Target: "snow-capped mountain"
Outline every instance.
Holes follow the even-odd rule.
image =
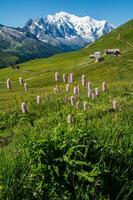
[[[61,13],[57,13],[54,15],[49,15],[44,18],[39,18],[35,20],[31,19],[27,22],[24,28],[25,29],[27,29],[33,34],[40,40],[46,43],[51,44],[55,46],[59,46],[63,48],[65,50],[76,50],[81,48],[93,42],[101,37],[101,36],[106,34],[112,31],[115,27],[106,21],[99,21],[89,17],[89,16],[84,17],[80,17],[66,13],[67,12],[59,12]]]

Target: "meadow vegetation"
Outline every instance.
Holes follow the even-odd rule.
[[[42,200],[46,199],[55,200],[59,199],[94,200],[102,200],[106,199],[111,200],[129,200],[133,199],[133,114],[133,84],[132,80],[133,60],[133,19],[108,35],[103,37],[92,45],[79,51],[57,55],[46,59],[39,59],[20,64],[20,70],[15,69],[5,68],[0,70],[0,171],[0,199],[5,200]],[[107,48],[120,48],[122,54],[117,57],[103,55],[105,61],[98,63],[89,58],[89,54],[99,51],[103,51]],[[91,82],[92,92],[97,86],[99,89],[99,96],[94,99],[87,96],[87,84],[83,87],[81,83],[81,77],[84,73],[86,80]],[[70,91],[66,93],[66,84],[61,80],[64,73],[68,76],[70,73],[74,73],[74,82],[70,84]],[[78,85],[80,86],[79,92],[75,97],[74,106],[71,105],[70,98],[73,94],[73,88]],[[19,84],[18,78],[22,76],[29,87],[28,91],[24,91],[23,86]],[[11,79],[12,89],[8,90],[5,85],[7,79]],[[27,109],[27,113],[22,113],[21,106],[21,102],[25,102]],[[107,88],[106,92],[102,92],[102,83],[104,80],[107,84]],[[59,81],[55,82],[54,78],[55,72],[59,72]],[[118,103],[116,109],[111,108],[114,100]],[[86,112],[83,107],[85,101],[89,104]],[[55,93],[53,89],[57,84],[59,88],[59,92]],[[36,97],[38,94],[41,98],[41,102],[37,104]],[[68,115],[71,115],[71,123],[68,124]],[[79,101],[79,109],[76,109],[75,103]],[[67,102],[63,101],[66,96]]]

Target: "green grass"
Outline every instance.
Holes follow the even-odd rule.
[[[21,64],[20,70],[13,70],[8,68],[0,70],[0,146],[0,199],[5,200],[32,200],[38,200],[51,199],[49,200],[65,199],[102,200],[106,199],[129,200],[133,199],[133,130],[133,84],[132,80],[133,60],[133,41],[132,37],[133,31],[133,20],[107,35],[103,37],[93,45],[80,51],[57,55],[46,59],[38,59]],[[105,48],[120,48],[122,54],[118,57],[106,56],[104,61],[100,63],[96,63],[88,57],[95,51],[104,51]],[[99,87],[100,95],[95,101],[87,98],[87,85],[84,89],[81,85],[81,77],[82,73],[86,75],[88,81],[92,81],[92,88]],[[70,93],[66,94],[65,89],[65,85],[62,81],[62,74],[66,72],[67,76],[70,72],[74,73],[75,80],[71,87]],[[69,99],[73,92],[73,87],[78,84],[80,85],[80,93],[76,98],[80,103],[80,109],[72,108]],[[55,85],[54,74],[58,70],[60,78],[59,84],[60,90],[59,94],[53,94],[53,88]],[[23,77],[29,86],[29,91],[25,92],[18,82],[18,77]],[[7,91],[5,82],[7,78],[11,78],[13,86],[12,90]],[[28,113],[24,114],[21,111],[21,102],[25,101],[28,108]],[[108,87],[107,92],[101,93],[101,87],[102,81],[106,81]],[[112,102],[115,98],[118,103],[118,107],[115,112],[112,108]],[[89,107],[86,113],[83,110],[83,102],[88,101]],[[36,96],[41,95],[42,101],[40,105],[36,105]],[[67,125],[67,117],[70,113],[73,120],[71,125]],[[64,96],[68,97],[68,103],[64,104]]]

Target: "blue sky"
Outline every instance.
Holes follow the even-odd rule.
[[[133,18],[133,0],[0,0],[0,24],[3,24],[9,26],[23,26],[29,18],[33,18],[34,19],[38,17],[43,17],[47,15],[48,14],[53,14],[57,12],[64,11],[80,16],[84,16],[88,15],[96,19],[106,19],[113,24],[117,26]]]

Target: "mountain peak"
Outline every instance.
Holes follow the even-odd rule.
[[[82,17],[74,15],[75,14],[71,14],[67,12],[62,11],[57,13],[56,13],[53,15],[47,15],[47,18],[54,19],[52,18],[56,19],[55,18],[57,19],[62,18],[67,19],[67,18],[72,20],[76,19],[74,20],[85,20],[85,19],[90,21],[93,20],[95,19],[93,19],[89,16]]]
[[[54,15],[59,16],[69,16],[72,15],[67,12],[63,11],[62,11],[57,13]]]
[[[54,15],[48,15],[47,14],[46,19],[51,20],[56,20],[54,19],[58,20],[62,18],[62,19],[66,19],[71,17],[75,15],[72,15],[66,12],[62,11],[62,12],[55,13]]]
[[[40,40],[44,42],[49,43],[55,46],[66,46],[70,48],[71,49],[76,50],[81,48],[93,42],[98,39],[103,35],[108,33],[114,29],[114,26],[113,26],[105,20],[101,21],[96,20],[88,16],[82,17],[80,17],[63,11],[57,13],[53,15],[48,15],[44,18],[37,19],[33,21],[31,19],[26,25],[27,29],[33,34]]]

